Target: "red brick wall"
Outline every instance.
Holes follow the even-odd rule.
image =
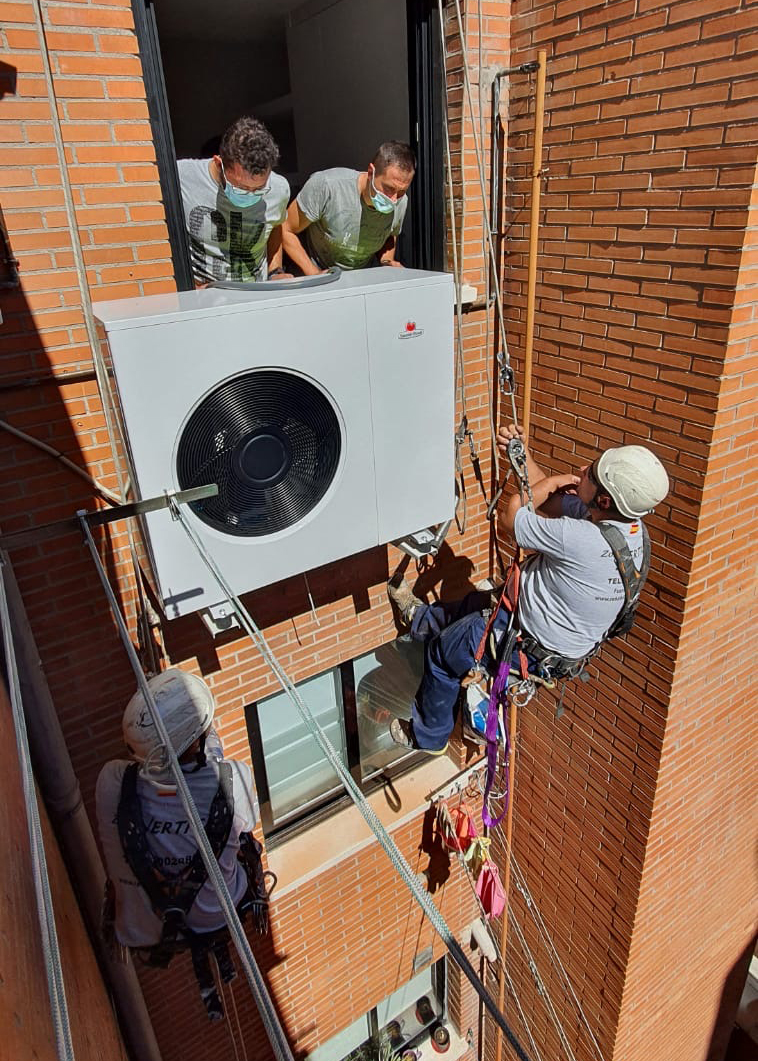
[[[754,868],[754,826],[758,787],[755,774],[755,693],[746,677],[754,663],[756,610],[753,507],[758,451],[755,404],[758,380],[758,304],[755,293],[758,276],[758,187],[754,186],[731,320],[687,598],[629,963],[616,1054],[626,1059],[649,1057],[663,1020],[670,1030],[666,1050],[671,1058],[706,1058],[714,1031],[733,1022],[734,1010],[720,1013],[721,994],[730,970],[754,934],[757,891]]]
[[[31,3],[0,3],[5,61],[19,71],[15,89],[0,102],[0,116],[10,141],[0,166],[5,216],[12,249],[20,262],[21,288],[4,299],[2,328],[5,380],[15,386],[3,392],[3,418],[60,450],[111,488],[117,486],[84,328]],[[129,0],[112,3],[43,3],[67,160],[92,298],[120,297],[171,289],[174,282]],[[413,955],[428,944],[428,933],[375,845],[273,905],[272,954],[260,953],[294,1048],[305,1051],[337,1032],[412,976]],[[91,811],[94,781],[104,760],[123,753],[119,719],[135,684],[93,569],[76,534],[14,553],[14,566],[87,805]],[[251,595],[247,603],[295,681],[368,651],[396,636],[385,594],[386,579],[400,556],[378,549],[308,575],[320,623],[313,621],[302,577]],[[242,706],[276,686],[255,650],[239,634],[214,642],[196,616],[164,625],[166,658],[202,671],[219,699],[219,728],[229,754],[250,759]],[[1,431],[3,532],[15,531],[97,506],[89,486],[46,456]],[[166,1058],[228,1057],[228,1031],[207,1026],[186,961],[166,973],[144,973],[146,996]],[[471,496],[468,538],[452,533],[449,541],[458,557],[427,571],[426,585],[433,588],[445,575],[447,592],[457,593],[487,572],[486,545],[480,548],[482,499]],[[134,585],[123,527],[117,526],[100,536],[101,555],[134,628]],[[466,882],[458,877],[444,892],[444,908],[456,930],[472,916]],[[266,1050],[251,997],[241,978],[234,987],[240,1021],[259,1051]],[[415,863],[422,830],[420,816],[402,830],[402,846]],[[471,385],[482,390],[482,358],[470,365]],[[471,467],[466,467],[467,490],[477,495]]]
[[[741,592],[737,629],[725,632],[717,616],[733,611],[723,578],[744,586],[755,519],[748,513],[738,535],[723,525],[723,480],[747,492],[751,384],[746,354],[731,352],[734,313],[745,319],[740,271],[755,157],[755,6],[741,3],[534,3],[512,5],[513,62],[534,58],[539,47],[548,52],[543,198],[536,319],[533,443],[536,455],[553,471],[577,466],[603,446],[648,439],[672,472],[673,493],[649,523],[654,543],[653,568],[637,627],[624,645],[605,649],[590,686],[578,686],[566,697],[567,715],[554,723],[550,701],[534,702],[522,713],[514,848],[605,1056],[649,1059],[659,1048],[661,1026],[666,1028],[667,1057],[703,1058],[724,975],[745,944],[748,926],[737,914],[727,917],[718,898],[721,858],[730,865],[730,894],[747,904],[754,876],[745,831],[725,825],[755,794],[745,762],[754,696],[740,680],[739,665],[755,648],[750,617],[755,601]],[[534,86],[514,77],[511,100],[508,291],[514,349],[522,348]],[[578,1058],[594,1056],[588,1034],[579,1031],[564,989],[518,893],[513,902]],[[541,1000],[532,1007],[539,1040],[557,1055],[560,1047]],[[509,947],[515,978],[532,1001],[533,980],[512,934]],[[697,968],[695,991],[684,986],[691,960]],[[694,797],[705,762],[708,781],[697,801]],[[707,583],[709,604],[694,602]]]
[[[696,704],[684,683],[701,644],[709,644],[719,600],[690,602],[687,593],[719,582],[727,543],[709,483],[739,481],[746,495],[747,454],[730,440],[730,415],[748,381],[735,345],[743,304],[734,309],[755,156],[751,81],[755,41],[745,25],[757,7],[730,2],[691,3],[493,3],[463,8],[476,112],[479,69],[532,59],[544,46],[549,64],[537,322],[533,438],[537,457],[561,471],[605,445],[649,438],[674,474],[672,500],[650,521],[656,559],[638,627],[625,646],[605,651],[593,685],[569,692],[565,719],[554,724],[550,700],[542,697],[521,714],[515,852],[605,1054],[622,1057],[651,1056],[641,1009],[652,1014],[664,994],[664,966],[654,958],[671,916],[692,949],[699,910],[654,902],[660,875],[686,892],[698,875],[697,863],[679,857],[690,768],[698,762],[675,727],[692,726]],[[0,3],[5,62],[19,70],[15,92],[0,101],[4,146],[0,177],[12,249],[21,262],[22,292],[4,298],[1,336],[6,380],[35,382],[2,392],[3,418],[49,442],[111,486],[116,485],[84,331],[31,3]],[[129,3],[46,3],[51,58],[91,293],[107,298],[169,289],[172,271]],[[270,977],[293,1044],[307,1052],[408,978],[419,925],[375,849],[367,849],[317,881],[334,906],[335,931],[328,934],[313,883],[275,903]],[[76,535],[14,555],[19,581],[88,805],[99,765],[121,750],[119,717],[134,684],[91,566]],[[250,596],[250,606],[295,681],[324,670],[395,636],[383,585],[398,555],[376,550],[309,576],[321,626],[314,623],[300,577]],[[468,525],[423,580],[424,588],[453,595],[490,572],[490,545],[484,510],[490,486],[488,379],[493,353],[492,322],[481,310],[464,316],[468,410],[481,462],[482,488],[464,446]],[[231,754],[249,757],[242,706],[274,685],[256,654],[241,636],[213,642],[195,617],[164,625],[167,658],[200,669],[219,696],[222,734]],[[507,329],[517,370],[523,346],[533,82],[515,75],[511,84],[505,253]],[[47,457],[1,432],[3,531],[20,529],[95,505],[89,488]],[[147,996],[168,1056],[196,1057],[228,1056],[228,1033],[205,1026],[184,964],[169,973],[145,975]],[[483,288],[481,209],[469,110],[461,87],[460,50],[449,4],[450,110],[456,195],[465,199],[464,278]],[[593,1056],[520,894],[514,890],[513,905],[578,1057]],[[518,943],[510,933],[509,966],[543,1056],[558,1056],[560,1048]],[[710,744],[708,766],[736,808],[747,798],[741,761],[722,720]],[[133,623],[133,582],[121,528],[101,537],[103,555]],[[702,989],[715,999],[730,952],[741,949],[744,926],[735,918],[722,932],[713,969],[701,942]],[[746,878],[743,839],[716,817],[710,834],[733,871],[735,895]],[[464,883],[455,878],[443,900],[456,928],[469,918]],[[240,981],[234,993],[250,1043],[261,1041],[251,1000]],[[693,1016],[679,997],[668,1016],[677,1045]],[[748,519],[729,560],[732,571],[748,561]],[[749,652],[748,596],[742,594],[738,645]],[[421,832],[418,818],[401,831],[403,849],[412,854]],[[703,711],[722,719],[720,689],[706,690]],[[473,1005],[467,987],[452,992],[458,1012],[469,1015]],[[367,899],[358,918],[352,892],[358,878]],[[527,1041],[509,996],[507,1013]],[[737,704],[738,674],[725,679]],[[649,829],[658,846],[646,856]],[[719,911],[708,906],[713,934]]]

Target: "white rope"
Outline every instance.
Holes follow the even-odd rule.
[[[229,992],[231,999],[239,1041],[242,1051],[243,1057],[243,1061],[249,1061],[244,1038],[239,1017],[232,983],[229,983]]]
[[[537,1061],[542,1061],[542,1057],[532,1034],[530,1026],[522,1007],[513,983],[506,967],[500,945],[480,898],[476,891],[476,883],[470,866],[462,851],[456,848],[456,853],[459,861],[463,867],[472,893],[480,909],[481,919],[495,951],[498,965],[502,970],[521,1017],[522,1023],[530,1042]],[[450,821],[449,814],[444,802],[440,801],[438,812],[444,807],[443,816],[447,814],[447,820]],[[510,899],[506,897],[506,903]]]
[[[462,68],[467,99],[472,117],[472,133],[482,200],[486,204],[486,185],[479,140],[473,118],[474,111],[473,107],[470,77],[465,52],[465,37],[462,22],[460,0],[455,0],[456,17],[462,53]],[[486,238],[495,281],[494,290],[497,306],[502,348],[506,363],[509,363],[509,357],[504,315],[502,294],[500,285],[492,231],[488,220],[482,227]],[[511,403],[514,422],[518,421],[513,390],[511,387]]]
[[[538,1061],[542,1061],[542,1056],[536,1043],[531,1030],[514,984],[506,967],[503,970],[508,988],[515,1002],[528,1038]]]
[[[22,782],[29,838],[34,886],[56,1048],[59,1061],[74,1061],[74,1054],[49,878],[24,712],[21,700],[20,685],[5,584],[5,572],[8,559],[4,552],[0,557],[2,572],[0,579],[0,619],[13,720]]]
[[[549,992],[541,976],[535,960],[529,947],[524,934],[512,908],[509,903],[508,910],[509,921],[513,928],[524,952],[538,992],[544,999],[549,1016],[554,1026],[563,1047],[570,1061],[577,1061],[568,1041],[565,1031],[556,1011]]]

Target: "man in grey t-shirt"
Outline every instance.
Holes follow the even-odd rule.
[[[284,250],[292,262],[306,275],[312,275],[335,265],[347,270],[358,269],[374,265],[401,266],[395,258],[397,236],[401,230],[407,207],[407,192],[415,172],[415,158],[409,146],[396,141],[389,141],[381,145],[364,173],[341,167],[313,173],[289,208],[283,232]]]
[[[244,117],[237,120],[222,136],[218,154],[209,159],[184,159],[177,162],[194,278],[198,287],[217,280],[229,280],[242,282],[286,278],[282,263],[282,224],[285,218],[290,189],[287,180],[272,170],[279,160],[279,149],[265,126],[254,118]]]
[[[518,492],[499,507],[497,524],[500,534],[514,537],[518,546],[533,553],[522,567],[516,624],[539,658],[538,648],[569,663],[578,663],[603,641],[625,602],[624,584],[610,547],[596,525],[608,521],[621,532],[638,571],[642,562],[644,533],[640,519],[664,499],[669,487],[667,474],[657,457],[644,446],[625,446],[605,451],[579,474],[546,476],[527,452],[527,468],[536,512],[526,509]],[[464,602],[453,605],[423,605],[405,583],[390,585],[390,596],[414,639],[425,641],[425,671],[413,705],[411,723],[396,718],[389,729],[396,743],[438,755],[446,750],[462,679],[471,671],[487,624],[481,609],[489,607],[490,594],[471,594]],[[508,442],[522,433],[512,424],[497,433],[502,462],[508,461]],[[504,635],[509,619],[504,607],[495,617],[493,631],[496,640]],[[488,646],[482,664],[493,668]]]

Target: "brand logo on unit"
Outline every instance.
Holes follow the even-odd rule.
[[[415,321],[408,321],[405,325],[404,330],[397,336],[401,339],[409,339],[419,337],[424,334],[424,330],[418,327]]]

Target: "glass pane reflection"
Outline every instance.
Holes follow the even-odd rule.
[[[409,753],[393,742],[389,733],[389,725],[394,717],[410,719],[412,702],[423,672],[423,645],[417,642],[399,640],[381,646],[375,651],[353,660],[362,778],[366,778]]]

